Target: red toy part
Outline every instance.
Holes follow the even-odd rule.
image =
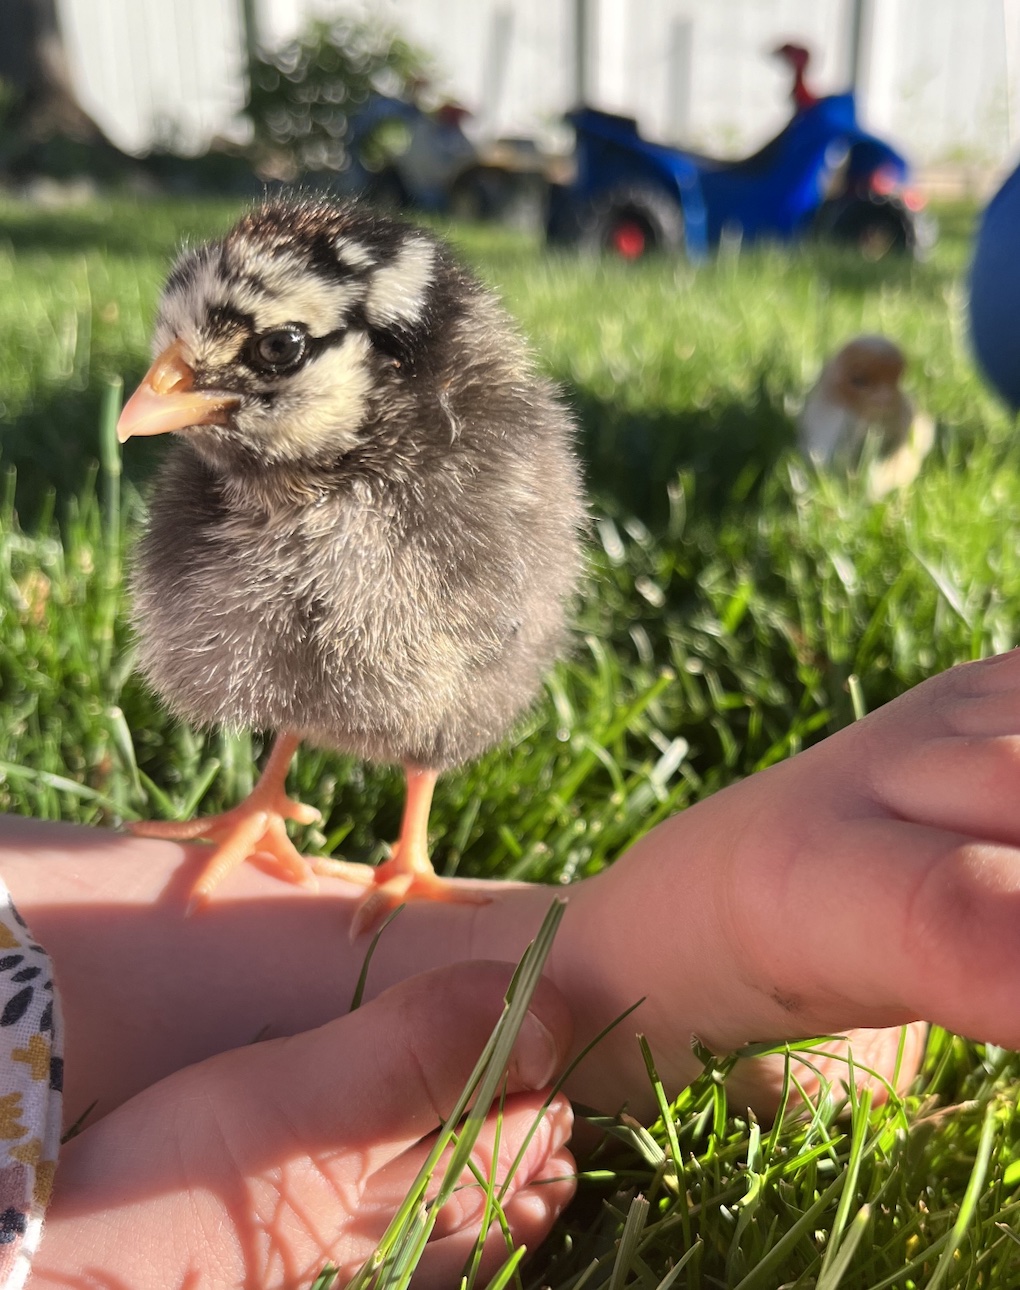
[[[806,85],[805,74],[811,56],[808,48],[788,42],[776,48],[773,52],[775,56],[787,62],[793,71],[794,79],[790,94],[797,112],[802,111],[813,106],[819,102],[819,96],[815,95]]]

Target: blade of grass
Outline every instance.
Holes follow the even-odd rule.
[[[700,1241],[687,1248],[685,1252],[655,1288],[655,1290],[670,1290],[685,1267],[701,1249]]]
[[[542,1106],[540,1115],[544,1114],[573,1072],[609,1033],[644,1002],[643,997],[605,1026],[575,1057],[568,1065],[556,1081]],[[532,1137],[538,1126],[539,1115],[525,1137],[507,1175],[508,1180],[512,1178],[520,1166]],[[500,1202],[504,1199],[506,1191],[506,1182],[500,1192]],[[575,1103],[575,1114],[579,1111]]]
[[[814,1290],[836,1290],[845,1274],[849,1269],[852,1258],[869,1225],[871,1216],[871,1206],[866,1204],[859,1209],[837,1249],[834,1245],[827,1248],[825,1259]],[[851,1194],[848,1187],[841,1197]],[[834,1256],[829,1258],[830,1248]]]
[[[832,1282],[833,1287],[838,1284],[835,1268],[841,1245],[842,1238],[857,1191],[857,1183],[865,1151],[870,1123],[869,1118],[874,1091],[869,1087],[864,1087],[860,1094],[853,1116],[849,1157],[845,1165],[846,1185],[840,1197],[820,1269],[818,1290],[820,1290],[827,1276],[836,1277]]]
[[[976,1217],[977,1209],[992,1153],[997,1125],[997,1108],[993,1102],[986,1109],[974,1163],[958,1215],[949,1236],[949,1240],[942,1252],[928,1285],[928,1290],[937,1290],[945,1281],[952,1270],[955,1257],[968,1230]]]
[[[686,1192],[681,1183],[683,1165],[680,1145],[672,1109],[669,1104],[655,1065],[646,1037],[642,1034],[637,1037],[648,1076],[654,1092],[659,1113],[666,1135],[672,1163],[672,1177],[667,1176],[667,1183],[678,1199],[686,1246],[690,1246],[692,1237],[689,1220]]]
[[[817,1199],[783,1234],[745,1277],[732,1290],[766,1290],[775,1285],[775,1270],[781,1266],[789,1251],[801,1241],[812,1233],[820,1216],[844,1186],[844,1175],[839,1175]]]
[[[188,795],[185,799],[180,809],[180,818],[187,820],[191,818],[196,814],[201,803],[220,771],[221,765],[219,759],[212,757],[196,777],[193,785]]]
[[[406,908],[406,904],[400,904],[390,912],[373,936],[365,954],[348,1012],[352,1012],[358,1009],[361,1005],[372,959],[383,934],[398,915]]]
[[[7,762],[0,762],[0,778],[21,779],[45,786],[78,799],[101,807],[115,815],[120,815],[120,807],[113,799],[85,785],[58,774],[17,765]]]
[[[372,1257],[350,1283],[353,1290],[371,1286],[381,1290],[400,1290],[408,1285],[441,1208],[458,1184],[505,1071],[509,1056],[537,985],[567,903],[563,899],[554,900],[538,933],[524,955],[507,992],[505,1009],[452,1111],[437,1136],[432,1149]],[[422,1200],[439,1160],[452,1143],[453,1148],[436,1196],[426,1207]]]
[[[132,798],[140,802],[144,800],[144,792],[139,774],[133,738],[122,709],[115,705],[109,709],[110,730],[122,763],[127,769],[130,782]]]
[[[504,1290],[517,1273],[520,1264],[527,1252],[526,1247],[520,1246],[513,1252],[505,1263],[488,1283],[486,1290]]]
[[[103,389],[99,423],[100,455],[103,483],[103,511],[104,571],[96,632],[100,666],[104,674],[109,666],[114,646],[114,628],[119,606],[122,577],[120,555],[122,540],[121,499],[121,454],[116,428],[122,404],[123,382],[119,376],[107,381]]]
[[[644,1196],[639,1195],[634,1197],[629,1207],[614,1262],[612,1273],[607,1290],[622,1290],[629,1275],[638,1252],[649,1213],[649,1203]]]

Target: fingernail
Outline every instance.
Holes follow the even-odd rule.
[[[555,1151],[566,1144],[572,1134],[574,1117],[571,1102],[560,1092],[551,1103],[546,1113],[546,1118],[550,1124],[551,1138],[550,1150]]]
[[[558,1058],[557,1048],[551,1033],[530,1010],[523,1020],[514,1049],[516,1070],[523,1087],[535,1089],[543,1088],[551,1082],[556,1070]]]

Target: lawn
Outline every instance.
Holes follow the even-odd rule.
[[[482,229],[449,230],[464,256],[500,291],[577,412],[593,503],[590,564],[572,654],[550,677],[546,699],[507,746],[442,781],[433,818],[433,853],[440,872],[566,882],[599,870],[660,818],[815,741],[951,663],[1007,648],[1020,641],[1020,493],[1014,423],[979,382],[966,349],[964,279],[972,212],[946,210],[941,243],[927,264],[866,265],[817,248],[724,256],[708,264],[605,265],[546,255],[522,234]],[[122,590],[125,540],[141,516],[144,480],[160,445],[132,445],[124,473],[108,432],[121,380],[128,386],[144,371],[153,304],[175,244],[223,230],[235,212],[224,204],[120,203],[54,212],[0,205],[0,580],[0,810],[95,824],[229,806],[251,785],[258,736],[199,735],[170,721],[134,676]],[[934,1031],[923,1077],[907,1099],[838,1119],[835,1098],[761,1128],[728,1106],[715,1064],[650,1134],[621,1127],[621,1145],[583,1180],[577,1205],[524,1277],[524,1284],[655,1287],[686,1252],[675,1286],[1008,1286],[1020,1282],[1019,1060]],[[910,392],[938,419],[938,447],[911,492],[872,507],[848,484],[811,478],[792,452],[795,407],[828,352],[859,331],[883,331],[908,351]],[[396,773],[306,751],[291,782],[325,817],[300,837],[304,847],[375,861],[399,822],[400,784]]]

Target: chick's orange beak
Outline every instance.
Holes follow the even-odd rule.
[[[218,392],[193,390],[194,371],[184,358],[181,341],[175,341],[156,358],[143,380],[124,406],[117,425],[117,437],[122,443],[130,437],[154,435],[201,425],[225,424],[227,413],[239,403],[239,396]]]

